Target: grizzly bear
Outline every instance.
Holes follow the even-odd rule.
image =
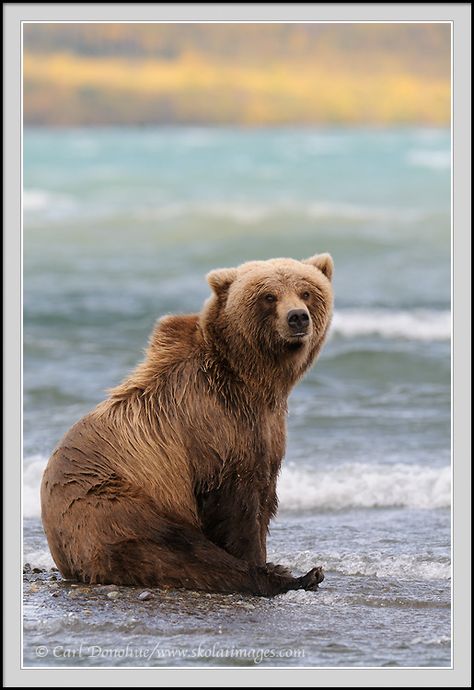
[[[42,519],[52,556],[64,578],[93,583],[181,588],[226,593],[238,592],[269,596],[297,589],[315,590],[323,579],[322,568],[314,568],[304,576],[295,577],[284,567],[266,563],[266,541],[269,522],[277,510],[276,482],[285,449],[287,398],[293,386],[313,362],[326,337],[332,313],[332,258],[326,253],[301,261],[290,259],[252,261],[235,268],[212,270],[207,277],[212,293],[199,314],[165,316],[156,324],[143,362],[94,409],[68,431],[54,451],[45,470],[41,489]]]

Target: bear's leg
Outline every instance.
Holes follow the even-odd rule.
[[[236,477],[231,476],[229,480],[214,491],[201,492],[197,496],[197,501],[199,516],[205,536],[215,544],[237,559],[247,561],[250,565],[264,567],[268,573],[293,579],[291,571],[284,566],[266,562],[266,542],[270,518],[276,513],[277,506],[276,487],[276,477],[273,477],[268,485],[262,486],[248,484],[244,486]],[[319,582],[324,579],[321,568],[317,569]]]
[[[323,578],[322,570],[316,567],[302,577],[295,578],[290,575],[273,572],[265,567],[253,566],[231,555],[208,540],[198,528],[169,524],[158,527],[155,539],[144,541],[139,539],[107,545],[107,553],[108,573],[105,574],[105,580],[118,584],[125,584],[174,588],[181,588],[211,592],[231,593],[240,592],[263,596],[270,596],[298,589],[315,590]],[[104,575],[97,573],[95,581],[104,581]]]
[[[280,575],[292,576],[291,570],[287,567],[279,564],[275,564],[269,561],[266,565],[267,569],[271,572],[276,573]]]
[[[266,542],[268,521],[270,517],[269,512],[262,503],[261,491],[257,485],[244,484],[243,480],[236,475],[232,475],[216,489],[197,494],[197,502],[200,521],[203,531],[210,540],[238,559],[244,560],[253,565],[265,566],[266,560]]]
[[[89,492],[78,500],[71,501],[58,512],[54,504],[43,503],[43,523],[53,557],[64,576],[90,583],[167,587],[226,593],[239,592],[267,596],[271,596],[294,589],[315,589],[323,578],[321,570],[317,568],[298,578],[269,571],[265,565],[252,564],[231,554],[211,541],[198,526],[180,519],[162,515],[150,498],[124,485],[109,492],[103,486],[101,491]]]

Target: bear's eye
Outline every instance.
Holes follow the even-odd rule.
[[[308,300],[310,297],[310,292],[308,291],[304,291],[301,296],[303,300]]]
[[[268,294],[266,294],[264,298],[266,302],[271,303],[275,302],[276,300],[276,296],[270,293]]]

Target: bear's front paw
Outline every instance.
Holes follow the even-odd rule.
[[[278,564],[271,563],[267,563],[266,566],[268,572],[286,577],[293,577],[292,573],[288,567]]]
[[[324,579],[324,573],[322,567],[315,567],[306,574],[298,579],[300,584],[300,588],[309,591],[313,591],[317,590],[319,585]]]

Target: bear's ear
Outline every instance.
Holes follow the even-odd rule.
[[[331,256],[327,252],[322,254],[318,254],[314,256],[302,261],[302,263],[309,264],[317,268],[330,280],[332,279],[334,268],[334,264]]]
[[[230,286],[237,276],[237,269],[233,268],[223,268],[214,270],[207,274],[206,278],[213,291],[218,295],[223,294]]]

